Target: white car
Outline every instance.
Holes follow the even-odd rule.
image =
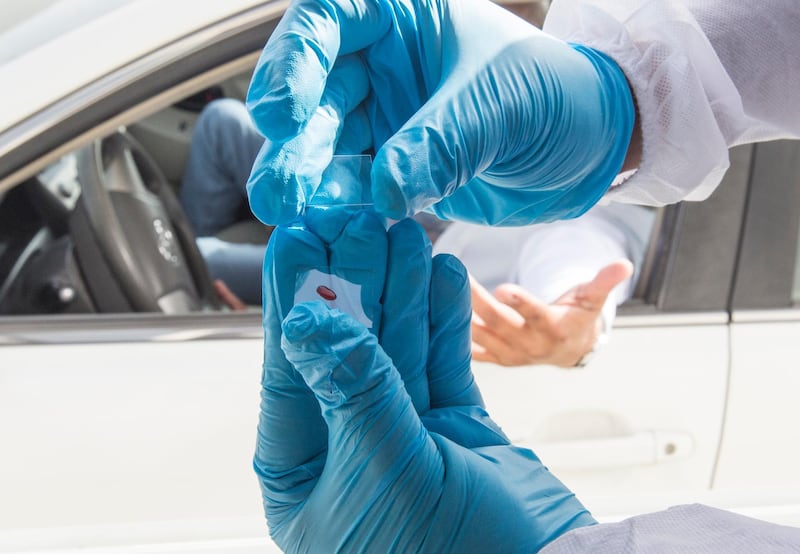
[[[31,13],[0,33],[0,81],[5,89],[0,115],[0,552],[100,552],[241,553],[278,551],[268,537],[252,462],[259,401],[262,346],[259,308],[237,313],[220,308],[171,188],[179,183],[197,115],[211,97],[243,98],[259,52],[286,7],[286,1],[61,0],[29,3]],[[778,523],[800,525],[800,370],[800,279],[798,275],[800,212],[800,147],[793,141],[734,148],[730,172],[711,200],[661,209],[634,299],[621,308],[610,341],[586,369],[474,367],[490,412],[514,441],[531,447],[603,522],[694,500]],[[175,256],[180,270],[161,261]]]

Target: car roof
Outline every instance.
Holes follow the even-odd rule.
[[[259,4],[278,3],[269,0],[174,0],[167,2],[156,0],[56,0],[49,3],[36,2],[28,12],[10,10],[17,21],[0,33],[0,80],[7,89],[0,107],[0,133],[82,87],[119,68],[180,38]]]

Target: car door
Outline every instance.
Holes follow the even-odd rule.
[[[742,244],[732,296],[731,353],[731,370],[723,437],[713,487],[729,504],[742,506],[746,514],[800,527],[800,427],[800,404],[797,399],[800,391],[800,364],[798,360],[798,341],[800,337],[800,280],[798,248],[798,227],[800,220],[800,144],[796,141],[780,141],[756,145]]]
[[[191,322],[153,316],[97,318],[74,321],[33,319],[0,324],[0,359],[0,437],[3,445],[0,472],[0,552],[35,547],[61,552],[85,544],[111,549],[123,545],[151,544],[151,553],[184,545],[179,552],[205,551],[213,544],[222,552],[270,552],[258,485],[251,467],[258,413],[261,354],[260,314],[232,315],[194,316]]]
[[[511,369],[477,364],[476,372],[490,411],[513,440],[534,449],[548,467],[576,492],[598,518],[606,521],[707,496],[711,490],[724,421],[731,355],[728,304],[733,279],[752,158],[752,146],[732,150],[732,168],[709,201],[665,207],[659,214],[635,298],[620,308],[609,342],[587,368],[571,370],[537,367]]]

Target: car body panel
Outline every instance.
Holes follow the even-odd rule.
[[[70,535],[68,542],[59,544],[60,549],[96,541],[107,533],[118,544],[155,541],[156,536],[183,541],[261,538],[260,544],[267,544],[259,487],[252,466],[258,414],[261,353],[261,339],[224,339],[216,340],[109,343],[98,344],[20,345],[3,347],[0,373],[0,435],[4,443],[0,475],[0,551],[13,545],[20,532],[36,528],[36,534]]]
[[[0,65],[0,82],[13,83],[20,93],[6,96],[0,111],[0,132],[107,74],[198,30],[264,2],[256,0],[202,1],[179,0],[170,2],[155,0],[137,0],[125,3],[64,33],[48,37],[36,47]],[[82,2],[59,2],[47,9],[58,10],[57,16],[67,15],[68,10],[75,9],[71,4],[86,4]],[[29,19],[23,24],[32,25],[37,23]],[[46,10],[35,17],[41,18],[47,15]],[[91,59],[91,63],[79,63],[86,59]]]
[[[549,468],[581,497],[585,494],[627,496],[648,492],[655,494],[679,490],[698,491],[710,488],[722,425],[728,365],[728,333],[726,323],[706,325],[623,327],[614,329],[612,342],[601,350],[588,368],[568,371],[552,368],[500,368],[489,365],[477,365],[478,378],[490,412],[514,442],[532,448]]]
[[[737,322],[732,325],[732,363],[725,434],[721,446],[718,469],[714,481],[714,486],[723,489],[749,489],[781,491],[794,490],[800,499],[800,405],[797,398],[800,387],[800,367],[797,360],[798,344],[800,337],[800,313],[796,310],[783,310],[781,315],[771,313],[766,321]],[[767,314],[761,311],[760,318],[766,318]]]

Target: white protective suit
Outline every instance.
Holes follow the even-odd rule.
[[[562,39],[596,48],[613,58],[624,71],[634,91],[643,134],[643,158],[639,169],[631,178],[611,189],[606,196],[615,201],[655,205],[706,198],[720,181],[728,165],[728,148],[738,144],[775,139],[800,137],[800,0],[767,0],[759,2],[740,0],[553,0],[543,30]]]

